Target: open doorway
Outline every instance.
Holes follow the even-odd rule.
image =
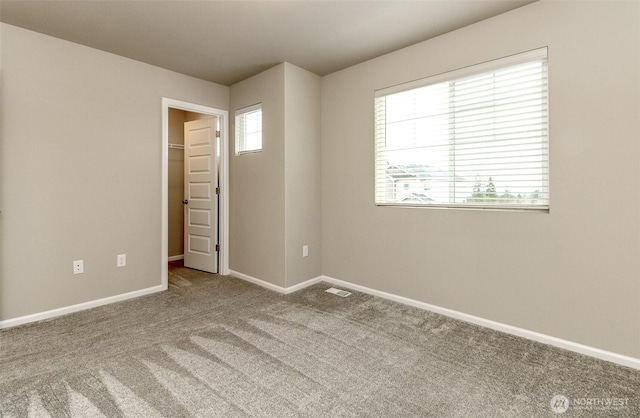
[[[163,165],[162,172],[162,243],[161,247],[162,255],[162,286],[167,289],[168,283],[168,269],[167,264],[170,259],[175,260],[181,258],[180,250],[182,238],[176,235],[184,233],[179,223],[183,220],[181,216],[175,216],[184,209],[175,205],[182,205],[182,197],[176,195],[175,187],[169,188],[170,179],[169,175],[170,171],[180,170],[182,166],[179,162],[182,157],[181,151],[184,146],[183,137],[176,133],[183,128],[178,124],[207,119],[214,120],[216,128],[219,132],[219,140],[216,146],[218,153],[217,163],[218,185],[219,189],[218,200],[218,228],[217,232],[219,248],[217,252],[217,271],[221,274],[228,274],[228,244],[229,240],[228,227],[228,111],[208,107],[166,98],[162,99],[162,121],[163,125],[162,146]],[[176,176],[172,174],[171,181],[174,187],[176,180]],[[178,188],[178,195],[182,188]],[[175,140],[177,134],[179,140]]]

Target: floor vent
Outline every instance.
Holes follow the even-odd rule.
[[[346,297],[351,295],[351,293],[346,291],[335,288],[332,287],[332,288],[327,289],[326,292],[334,294],[342,297]]]

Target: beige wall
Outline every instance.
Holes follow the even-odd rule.
[[[640,140],[640,61],[639,2],[549,2],[536,3],[322,78],[322,175],[323,271],[325,275],[447,308],[629,356],[640,357]],[[549,47],[551,209],[550,214],[460,210],[408,209],[374,206],[374,145],[373,96],[374,90],[543,46]]]
[[[0,321],[161,285],[161,98],[166,97],[224,109],[228,107],[228,88],[75,44],[14,27],[2,23],[2,68],[0,181],[2,193],[0,223],[2,234],[0,238]],[[72,260],[84,259],[85,274],[72,275]],[[116,254],[127,253],[127,267],[116,268]]]
[[[640,357],[640,180],[640,43],[638,3],[542,1],[322,78],[318,90],[318,77],[289,64],[282,64],[229,88],[205,82],[120,57],[2,24],[0,131],[0,321],[154,286],[160,285],[161,129],[161,96],[230,110],[230,269],[285,287],[320,274],[629,356]],[[373,92],[377,89],[543,46],[549,46],[551,181],[551,210],[549,214],[483,211],[385,208],[373,205]],[[264,130],[263,152],[237,157],[233,153],[234,110],[263,102]],[[85,274],[71,275],[71,261],[84,258]],[[115,268],[115,256],[127,252],[127,268]],[[301,258],[301,246],[309,244],[310,257]]]
[[[230,269],[282,287],[288,287],[321,275],[320,105],[320,77],[288,63],[283,63],[249,79],[233,85],[230,94],[231,148],[230,163],[230,200]],[[235,110],[262,102],[263,122],[263,148],[261,152],[235,156]],[[302,245],[309,245],[309,257],[302,257]]]
[[[286,63],[285,68],[285,197],[286,241],[286,287],[291,286],[321,275],[321,195],[320,172],[320,97],[321,77],[293,65]],[[309,256],[303,258],[302,253],[303,244],[309,246]]]
[[[285,286],[285,163],[284,140],[285,133],[284,78],[284,63],[230,87],[230,155],[229,172],[230,190],[230,269],[281,286]],[[263,124],[263,148],[261,152],[252,153],[235,156],[235,111],[262,102]]]
[[[203,119],[208,119],[212,117],[211,115],[204,114],[187,111],[184,111],[185,115],[185,122],[186,122]],[[183,130],[183,137],[184,135],[184,128]]]
[[[184,255],[184,207],[182,203],[184,196],[184,150],[172,148],[169,148],[168,153],[168,257]],[[177,109],[169,108],[168,135],[168,142],[171,144],[184,144],[184,123],[186,120],[187,112]]]

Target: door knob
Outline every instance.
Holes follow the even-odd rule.
[[[189,204],[188,203],[188,200],[186,199],[181,202],[185,205]]]

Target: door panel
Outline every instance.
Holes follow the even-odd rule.
[[[211,157],[208,155],[199,155],[197,156],[193,156],[189,158],[190,174],[207,174],[211,172],[210,161]]]
[[[187,194],[189,196],[193,199],[197,199],[204,200],[211,199],[211,184],[207,182],[208,183],[202,183],[194,182],[189,184],[189,188]]]
[[[190,234],[189,235],[188,239],[189,243],[189,252],[195,254],[206,256],[211,256],[211,240],[209,237]]]
[[[189,208],[189,213],[188,217],[189,221],[189,226],[202,227],[211,227],[211,222],[210,215],[211,217],[211,212],[207,210]]]
[[[184,123],[185,149],[185,201],[184,266],[213,273],[218,272],[218,263],[216,247],[218,236],[218,200],[215,192],[218,182],[216,126],[218,122],[216,117]]]

